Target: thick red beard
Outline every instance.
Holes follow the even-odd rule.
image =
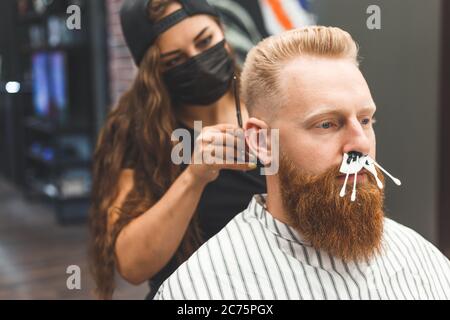
[[[384,192],[377,187],[375,179],[371,174],[367,173],[365,182],[357,182],[356,191],[356,200],[352,203],[350,196],[353,183],[348,183],[346,195],[340,198],[339,193],[343,183],[336,178],[341,174],[338,167],[334,167],[328,170],[323,174],[316,176],[310,176],[301,174],[292,161],[280,151],[280,159],[279,174],[281,194],[284,208],[289,220],[289,224],[301,233],[305,240],[309,242],[314,248],[322,250],[347,262],[368,260],[380,251],[384,217],[383,207],[384,199]],[[384,185],[384,177],[378,170],[378,176]]]

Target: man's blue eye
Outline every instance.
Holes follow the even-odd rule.
[[[365,125],[372,123],[373,125],[376,121],[375,118],[366,118],[362,120],[362,124]]]
[[[320,127],[324,129],[329,129],[331,126],[331,122],[324,122],[322,123],[321,123]]]

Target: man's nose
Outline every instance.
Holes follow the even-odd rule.
[[[370,141],[368,136],[363,127],[359,121],[355,120],[350,122],[346,129],[345,134],[345,139],[343,149],[343,153],[347,153],[353,151],[359,152],[365,155],[369,154],[370,150]]]

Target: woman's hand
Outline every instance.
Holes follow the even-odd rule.
[[[204,127],[195,141],[195,145],[190,164],[187,169],[199,182],[208,183],[216,179],[221,169],[242,170],[251,170],[256,168],[256,158],[248,153],[248,147],[246,146],[244,130],[235,125],[229,124],[219,124],[214,126]]]

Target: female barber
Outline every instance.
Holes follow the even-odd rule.
[[[160,284],[203,243],[215,234],[248,205],[253,194],[266,192],[265,179],[252,164],[197,164],[175,165],[171,160],[172,143],[171,136],[174,129],[184,128],[190,131],[194,144],[194,121],[202,121],[202,130],[195,143],[203,147],[194,149],[195,156],[202,156],[208,144],[222,148],[225,155],[227,146],[215,145],[214,141],[223,141],[231,134],[231,139],[239,139],[228,131],[237,129],[236,112],[231,80],[236,71],[232,53],[224,38],[224,33],[216,11],[203,0],[126,0],[120,12],[124,36],[138,69],[137,75],[131,87],[120,99],[116,107],[111,111],[99,137],[94,157],[94,175],[93,202],[90,219],[92,268],[99,298],[111,299],[114,291],[114,276],[116,269],[129,283],[138,284],[148,280],[151,286],[148,298],[152,298]],[[243,105],[242,114],[244,120],[249,116]]]

